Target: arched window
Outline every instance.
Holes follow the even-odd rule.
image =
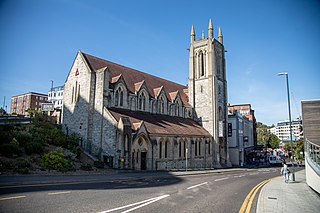
[[[198,150],[198,142],[196,140],[194,143],[195,152],[195,156],[197,156]]]
[[[123,96],[123,91],[121,87],[120,87],[116,90],[115,95],[115,106],[123,106],[123,98],[124,94]]]
[[[175,115],[178,116],[179,116],[179,111],[180,105],[179,107],[179,102],[176,102],[175,107]]]
[[[198,59],[199,67],[198,65],[199,69],[199,77],[201,77],[205,76],[205,54],[201,51],[200,51]]]
[[[115,93],[115,106],[118,106],[119,96],[118,89]]]
[[[119,99],[120,103],[120,106],[123,106],[123,91],[121,89],[120,94],[120,101]]]
[[[146,97],[144,93],[143,92],[139,95],[138,102],[139,100],[138,105],[138,109],[142,110],[143,111],[147,110],[146,109]]]
[[[159,101],[159,105],[160,107],[159,112],[162,114],[164,114],[165,103],[163,97],[161,96]]]

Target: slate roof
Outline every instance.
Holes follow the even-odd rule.
[[[88,64],[93,71],[95,71],[105,67],[109,68],[110,74],[110,82],[113,83],[117,81],[122,74],[127,87],[131,93],[136,93],[137,84],[141,84],[144,80],[145,81],[150,97],[157,97],[157,88],[163,87],[166,94],[168,98],[172,97],[168,94],[179,91],[182,101],[185,106],[189,106],[187,94],[185,92],[188,88],[188,87],[166,80],[137,70],[120,65],[112,62],[95,57],[88,54],[82,53]]]
[[[132,129],[135,130],[140,126],[141,121],[145,121],[144,122],[146,129],[149,134],[169,135],[190,136],[194,136],[211,137],[210,133],[206,131],[203,127],[193,120],[191,119],[184,118],[158,114],[153,114],[145,112],[125,110],[125,109],[112,108],[108,108],[109,111],[116,120],[119,121],[121,117],[128,117],[130,120]]]

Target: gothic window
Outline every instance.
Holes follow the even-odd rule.
[[[159,146],[159,157],[161,160],[162,156],[162,141],[160,141]]]
[[[123,106],[123,91],[121,89],[120,96],[120,106]]]
[[[115,95],[115,106],[123,106],[123,98],[124,94],[123,96],[123,91],[121,87],[120,87],[116,90]]]
[[[206,56],[204,52],[202,51],[200,51],[198,57],[198,63],[199,77],[204,77],[205,75],[206,63],[205,56]]]
[[[199,142],[195,141],[195,156],[197,156],[198,150],[198,143]]]
[[[118,106],[119,95],[118,91],[116,91],[115,96],[115,106]]]
[[[164,102],[163,97],[161,97],[159,102],[160,108],[160,113],[163,114],[164,114]]]
[[[179,116],[179,109],[180,107],[178,102],[176,102],[175,107],[175,115],[178,116]]]
[[[164,144],[165,148],[164,146],[165,150],[164,149],[165,153],[164,152],[165,156],[163,157],[167,158],[168,156],[167,157],[168,151],[168,142],[165,142]]]
[[[184,157],[186,157],[186,144],[187,146],[186,141],[184,141],[183,145],[184,145],[183,149]]]
[[[147,110],[146,109],[146,97],[144,93],[142,93],[139,95],[138,102],[138,109],[142,110],[143,111]]]
[[[72,98],[71,103],[75,102],[74,101],[74,86],[72,89]]]
[[[179,144],[179,157],[183,156],[182,155],[182,144],[180,139]]]
[[[201,142],[200,140],[198,144],[199,146],[198,153],[200,157],[201,155]]]

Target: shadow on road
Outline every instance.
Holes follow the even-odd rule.
[[[5,177],[5,176],[0,177],[0,195],[15,193],[19,193],[39,191],[71,190],[88,190],[92,189],[97,190],[110,190],[132,188],[161,187],[161,186],[177,184],[183,181],[182,178],[173,175],[169,172],[132,172],[128,173],[113,174],[93,175],[69,175],[35,176],[10,176]]]

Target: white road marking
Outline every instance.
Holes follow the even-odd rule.
[[[197,187],[208,183],[206,182],[192,186],[188,187],[187,190]]]
[[[68,194],[72,192],[70,191],[64,191],[62,192],[56,192],[48,193],[48,195],[55,195],[64,194]]]
[[[171,195],[167,194],[165,195],[164,195],[152,198],[138,202],[131,204],[119,207],[105,211],[99,212],[102,213],[106,213],[115,211],[127,208],[133,206],[135,206],[137,207],[132,208],[127,210],[122,213],[126,213],[137,209],[143,207],[152,203],[160,200],[169,196]],[[142,205],[139,205],[140,203]],[[136,205],[138,205],[138,206],[136,206]]]
[[[244,175],[240,175],[238,176],[234,176],[234,178],[238,178],[246,176]]]
[[[254,173],[248,175],[256,175],[260,173],[258,172]]]
[[[214,180],[215,181],[219,181],[229,179],[229,177],[224,177],[226,178],[222,178]]]

